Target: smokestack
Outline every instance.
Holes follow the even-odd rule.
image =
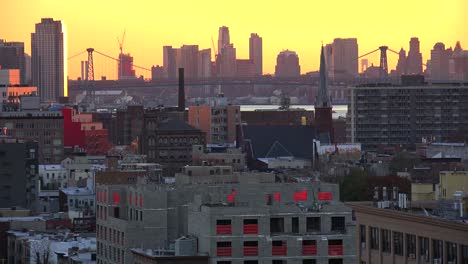
[[[178,100],[178,110],[182,112],[183,111],[185,111],[185,96],[184,77],[184,68],[179,68],[179,81]]]

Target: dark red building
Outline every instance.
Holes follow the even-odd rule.
[[[83,148],[85,144],[85,142],[84,137],[85,137],[84,133],[81,129],[81,123],[79,122],[73,122],[72,118],[75,110],[71,108],[62,108],[61,111],[63,116],[64,130],[64,147],[73,147],[77,146],[81,148]]]

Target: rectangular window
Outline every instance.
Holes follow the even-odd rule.
[[[366,248],[366,226],[364,225],[360,225],[360,240],[361,248]]]
[[[273,233],[283,233],[284,231],[284,218],[271,218],[270,221],[270,232]]]
[[[403,233],[399,232],[393,232],[394,247],[394,251],[395,255],[403,256]]]
[[[332,223],[331,227],[331,231],[342,232],[346,231],[345,230],[345,217],[331,217]]]
[[[341,240],[336,239],[334,240],[328,240],[328,255],[331,256],[339,256],[343,255],[343,241]]]
[[[307,217],[306,220],[306,231],[309,232],[320,232],[321,230],[321,224],[320,217]]]
[[[429,260],[429,239],[424,237],[419,237],[419,243],[420,251],[419,253],[420,259],[426,262],[430,261]]]
[[[232,255],[232,251],[231,242],[217,242],[217,256],[226,257],[226,256],[230,256]]]
[[[446,242],[446,246],[447,258],[448,263],[456,263],[457,259],[457,244],[449,242]]]
[[[218,219],[216,222],[216,234],[221,235],[228,235],[232,234],[232,230],[231,221],[230,219]]]
[[[302,264],[316,264],[316,260],[314,259],[304,259],[303,261],[302,259]]]
[[[432,240],[433,244],[433,259],[441,261],[440,263],[442,263],[443,255],[443,242],[440,240]]]
[[[292,220],[292,233],[299,233],[299,218],[297,217],[293,217]]]
[[[382,240],[382,252],[390,253],[391,251],[391,232],[388,230],[383,229],[381,230]]]
[[[258,256],[258,241],[245,241],[243,244],[243,248],[244,256]]]
[[[462,253],[461,259],[461,263],[464,264],[468,264],[468,246],[466,245],[462,245],[461,248],[461,255]]]
[[[272,241],[272,255],[275,256],[282,256],[287,255],[287,246],[286,241],[278,240],[274,240],[276,241]]]
[[[258,220],[256,219],[244,219],[243,222],[243,233],[246,234],[258,234]]]
[[[379,248],[379,232],[378,228],[372,227],[370,227],[370,235],[371,243],[370,248],[373,249],[378,250]]]
[[[303,240],[302,245],[302,255],[316,255],[317,253],[317,244],[316,240]]]
[[[406,234],[406,245],[407,257],[412,259],[416,259],[416,235],[408,234]]]

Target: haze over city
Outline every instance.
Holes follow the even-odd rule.
[[[253,31],[263,37],[264,74],[273,74],[277,55],[282,50],[288,49],[296,51],[300,59],[301,73],[318,70],[320,42],[330,43],[337,37],[354,37],[358,39],[359,55],[371,51],[384,44],[397,51],[402,47],[408,51],[410,37],[419,37],[424,63],[430,56],[430,52],[435,42],[444,42],[447,48],[455,46],[456,41],[461,41],[462,47],[468,45],[468,37],[466,33],[468,2],[461,0],[455,0],[442,3],[438,1],[340,1],[297,1],[293,2],[277,1],[236,1],[227,6],[216,1],[93,1],[67,2],[55,0],[20,0],[2,2],[3,25],[0,29],[0,36],[9,41],[25,41],[25,52],[30,54],[30,35],[34,30],[34,25],[44,17],[52,17],[66,24],[68,56],[92,47],[117,58],[119,51],[117,39],[126,30],[124,50],[133,56],[135,64],[149,68],[153,65],[162,65],[162,46],[167,45],[178,47],[184,44],[197,44],[201,48],[212,48],[211,38],[217,40],[219,26],[225,25],[229,27],[232,42],[237,50],[237,58],[248,58],[248,38]],[[69,78],[76,79],[80,74],[79,61],[69,63]],[[388,55],[389,68],[394,70],[398,57],[396,55]],[[376,52],[369,60],[369,64],[379,65],[379,56]],[[136,69],[136,73],[149,77],[149,73]],[[95,68],[111,66],[101,65],[96,59]],[[115,73],[115,66],[111,69]]]

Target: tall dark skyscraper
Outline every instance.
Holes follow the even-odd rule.
[[[401,50],[399,52],[399,57],[396,68],[396,72],[397,76],[399,76],[407,74],[407,61],[406,52],[402,47]]]
[[[35,29],[35,33],[31,33],[32,69],[32,81],[33,85],[38,87],[40,97],[42,102],[55,101],[64,96],[68,96],[66,73],[66,60],[64,42],[65,37],[63,25],[61,21],[55,21],[51,18],[43,18],[40,23],[36,24]]]
[[[262,39],[258,34],[254,33],[252,33],[249,40],[249,59],[254,62],[255,68],[255,74],[258,75],[262,75],[263,73],[263,66],[262,43]]]
[[[219,28],[218,41],[218,54],[222,54],[222,50],[230,44],[230,39],[229,28],[225,26],[223,26]]]
[[[407,59],[407,73],[410,74],[421,74],[422,72],[422,55],[420,52],[420,43],[418,38],[414,37],[410,39],[410,47]]]
[[[7,42],[1,39],[0,40],[0,65],[2,69],[20,69],[20,75],[21,83],[24,84],[27,82],[26,77],[26,66],[24,50],[24,42]]]
[[[327,71],[324,52],[324,48],[323,45],[321,49],[320,66],[320,82],[318,91],[314,107],[315,109],[315,120],[317,135],[321,142],[326,143],[334,143],[333,131],[332,106],[330,98],[328,94]]]

